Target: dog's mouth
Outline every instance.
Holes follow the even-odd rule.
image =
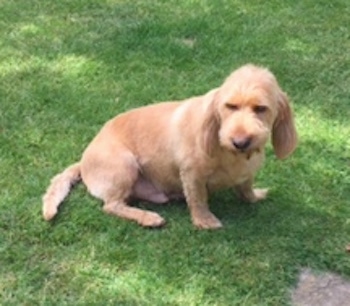
[[[255,136],[243,135],[245,136],[236,135],[230,139],[230,148],[235,154],[246,155],[248,160],[249,159],[250,159],[252,155],[256,154],[261,153],[262,149],[265,145],[267,140],[267,138],[259,136]]]
[[[220,142],[222,146],[235,155],[246,156],[247,159],[250,159],[253,155],[261,153],[267,141],[266,137],[258,136],[254,134],[234,134],[230,137],[224,137],[220,138]]]
[[[254,154],[258,154],[261,153],[261,148],[249,148],[251,149],[241,150],[233,149],[232,152],[235,155],[241,155],[245,156],[248,161]]]
[[[245,155],[247,160],[249,160],[254,154],[258,154],[261,153],[261,143],[256,139],[252,137],[247,137],[243,138],[233,138],[231,141],[231,149],[234,154]]]
[[[257,148],[248,152],[245,152],[247,160],[248,160],[253,156],[251,155],[258,154],[262,151],[261,150],[260,148]]]

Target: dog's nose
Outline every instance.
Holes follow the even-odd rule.
[[[243,151],[247,149],[250,145],[252,141],[252,138],[248,137],[244,137],[246,138],[237,138],[233,139],[232,144],[233,142],[234,147],[238,149],[239,150]]]

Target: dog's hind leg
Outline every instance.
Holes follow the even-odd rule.
[[[91,194],[103,200],[104,204],[103,208],[104,212],[129,220],[135,221],[142,226],[147,227],[159,227],[165,224],[165,220],[161,216],[154,212],[149,211],[134,207],[130,207],[127,202],[132,195],[134,186],[138,180],[139,174],[139,167],[135,157],[130,151],[124,150],[117,157],[111,158],[103,158],[100,163],[96,158],[90,162],[94,165],[81,173],[83,180]]]
[[[129,206],[127,204],[124,200],[116,200],[114,201],[105,202],[103,209],[106,213],[118,216],[119,217],[130,220],[135,221],[139,224],[144,227],[160,227],[165,224],[165,220],[157,213]]]

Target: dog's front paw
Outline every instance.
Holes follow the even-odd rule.
[[[247,202],[251,203],[255,203],[266,198],[268,193],[268,189],[251,189],[247,191],[248,190],[237,189],[239,197]]]
[[[258,201],[263,200],[267,197],[268,191],[268,189],[266,188],[264,189],[253,189],[253,194],[254,196],[251,202],[253,203]]]
[[[195,227],[199,229],[218,229],[222,227],[223,226],[220,220],[213,214],[209,211],[202,211],[199,213],[198,211],[196,214],[192,215],[192,221]]]

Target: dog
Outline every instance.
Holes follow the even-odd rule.
[[[208,193],[221,189],[232,188],[243,199],[252,203],[265,199],[268,189],[253,189],[254,177],[265,160],[265,145],[271,139],[274,152],[278,159],[284,159],[293,152],[297,144],[297,135],[291,107],[287,96],[281,89],[274,75],[266,68],[248,64],[232,72],[220,87],[216,88],[201,96],[193,97],[180,102],[165,102],[137,108],[121,114],[106,123],[85,150],[80,160],[53,178],[43,198],[43,215],[45,220],[51,220],[57,213],[59,205],[65,198],[74,184],[82,180],[90,194],[104,202],[103,208],[104,212],[126,219],[135,221],[143,227],[159,227],[165,225],[165,220],[157,213],[128,205],[129,201],[137,199],[157,203],[165,203],[175,198],[184,197],[188,205],[193,225],[200,229],[216,229],[222,227],[222,223],[210,210],[208,204]]]

